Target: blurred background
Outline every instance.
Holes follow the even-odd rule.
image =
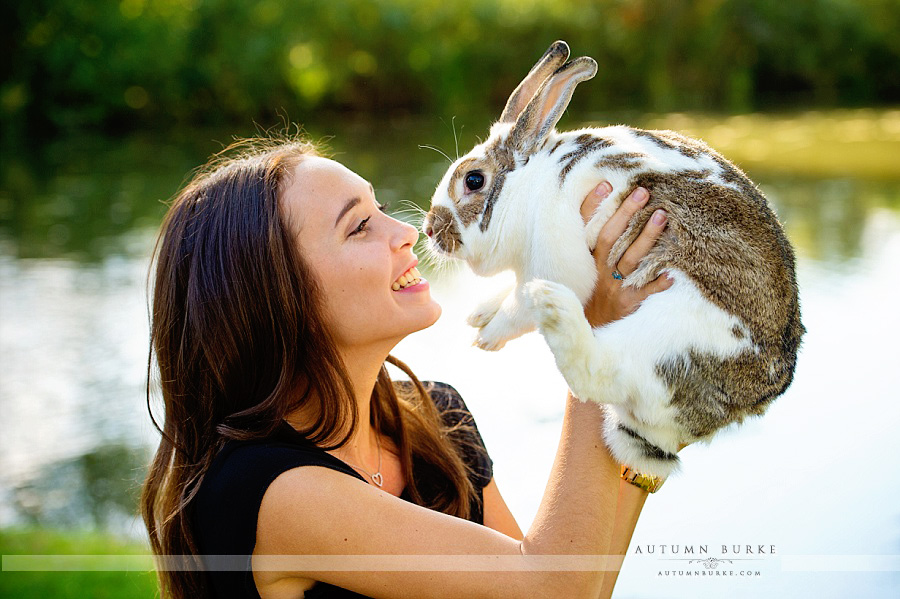
[[[237,137],[300,128],[330,146],[336,158],[374,183],[378,196],[410,219],[406,201],[425,207],[448,161],[427,144],[455,157],[479,141],[517,83],[553,40],[566,39],[575,55],[591,55],[601,64],[597,78],[580,86],[559,128],[614,124],[674,129],[703,139],[744,168],[770,198],[796,249],[806,336],[794,384],[764,418],[723,433],[712,445],[685,449],[683,472],[648,500],[617,588],[616,597],[895,597],[900,589],[900,436],[900,393],[896,384],[900,233],[900,0],[604,0],[561,2],[557,0],[125,0],[4,2],[0,14],[0,549],[3,554],[141,554],[147,551],[134,507],[145,464],[158,439],[146,408],[147,313],[146,282],[150,251],[167,202],[194,169]],[[464,316],[502,280],[478,280],[463,267],[425,273],[445,311],[439,324],[404,341],[395,353],[425,378],[449,381],[464,394],[492,454],[498,484],[523,529],[536,512],[558,439],[565,388],[540,337],[531,334],[493,355],[473,349]],[[154,577],[146,572],[1,572],[0,596],[153,597]],[[715,571],[684,559],[688,545],[731,561]],[[747,554],[745,545],[775,547],[775,554]]]

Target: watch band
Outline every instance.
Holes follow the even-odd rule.
[[[645,475],[622,464],[621,476],[624,480],[650,493],[655,493],[663,484],[665,479],[655,476]]]

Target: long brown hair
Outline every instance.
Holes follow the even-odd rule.
[[[357,425],[358,416],[351,382],[321,312],[320,290],[282,218],[278,199],[294,167],[306,156],[319,155],[315,147],[302,139],[259,139],[237,143],[219,154],[188,183],[170,204],[155,248],[147,400],[153,420],[162,437],[143,488],[141,506],[154,554],[165,556],[194,556],[194,567],[159,568],[162,597],[209,597],[188,509],[213,458],[226,441],[268,437],[289,413],[309,404],[318,418],[300,433],[325,450],[345,445]],[[409,495],[417,504],[465,518],[476,495],[453,432],[445,427],[425,388],[403,363],[389,356],[388,361],[405,371],[414,385],[397,388],[383,366],[372,395],[371,419],[373,428],[391,437],[398,448]],[[414,459],[417,467],[449,483],[440,491],[423,497],[413,475]],[[162,428],[154,419],[151,401],[154,377],[160,388],[164,413]]]

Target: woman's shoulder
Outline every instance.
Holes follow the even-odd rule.
[[[240,489],[246,490],[255,486],[265,487],[276,477],[283,472],[303,465],[316,465],[346,471],[350,469],[339,460],[316,446],[283,421],[272,434],[264,438],[245,441],[228,441],[217,454],[207,473],[204,484],[219,493]]]
[[[301,466],[321,466],[329,470],[337,470],[358,478],[358,474],[341,461],[314,445],[284,421],[270,436],[251,440],[233,440],[226,442],[216,455],[207,471],[191,504],[191,521],[200,555],[224,555],[249,556],[254,552],[260,507],[268,489],[282,475]],[[214,572],[211,579],[218,595],[258,597],[248,561],[246,572]]]
[[[358,476],[351,468],[333,456],[309,442],[284,422],[273,434],[265,438],[245,441],[228,441],[218,452],[205,475],[196,498],[195,505],[202,512],[216,514],[222,510],[240,513],[256,513],[256,509],[268,486],[281,474],[300,466],[320,466]],[[221,500],[229,497],[229,501]]]

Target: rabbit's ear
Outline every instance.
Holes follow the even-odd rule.
[[[545,53],[532,68],[528,74],[512,93],[501,115],[499,122],[506,123],[513,123],[541,85],[555,70],[565,63],[569,55],[569,48],[565,41],[560,40],[553,43]]]
[[[541,86],[516,119],[509,136],[509,142],[517,151],[527,153],[537,148],[557,123],[568,104],[577,85],[581,82],[593,78],[598,70],[597,62],[588,57],[580,57],[559,67]]]

